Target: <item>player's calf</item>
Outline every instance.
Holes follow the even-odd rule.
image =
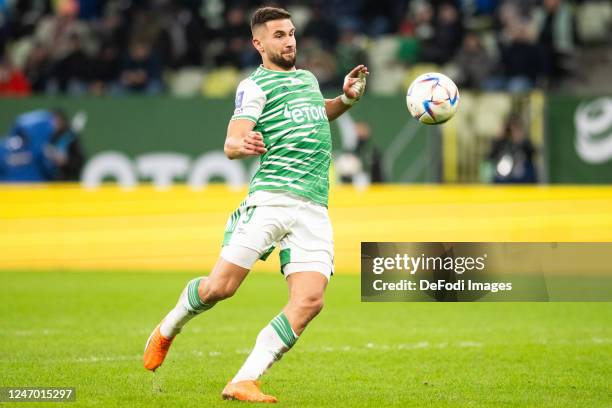
[[[199,297],[203,303],[208,304],[215,303],[233,296],[238,288],[238,286],[229,281],[216,279],[209,279],[206,281],[201,283],[199,289]]]
[[[290,321],[291,321],[296,333],[301,334],[311,320],[319,314],[323,308],[324,304],[323,292],[319,294],[310,294],[299,297],[294,297],[292,296],[283,311]]]
[[[288,302],[283,311],[291,323],[296,333],[301,334],[310,321],[320,313],[324,305],[324,293],[329,279],[324,274],[317,272],[295,272],[290,274],[287,278],[290,293]]]
[[[213,307],[216,302],[204,302],[200,296],[200,290],[202,283],[207,281],[208,277],[200,277],[189,281],[182,293],[174,309],[169,312],[160,325],[160,331],[163,336],[168,338],[172,338],[179,333],[184,325],[193,318],[203,312]]]
[[[213,307],[217,302],[233,295],[248,273],[248,269],[239,266],[220,258],[209,277],[200,277],[189,281],[182,293],[175,307],[170,311],[151,335],[145,348],[145,369],[154,370],[162,364],[165,358],[173,339],[181,330],[184,325],[196,316]]]

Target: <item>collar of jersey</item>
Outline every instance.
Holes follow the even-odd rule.
[[[266,68],[262,65],[260,63],[259,69],[260,69],[266,72],[274,73],[284,75],[294,75],[296,74],[301,70],[297,69],[293,71],[281,71],[271,70]]]

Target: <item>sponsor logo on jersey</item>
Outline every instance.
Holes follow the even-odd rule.
[[[299,106],[292,108],[290,104],[285,104],[283,114],[284,117],[288,119],[292,119],[294,122],[299,124],[307,122],[311,122],[326,121],[328,120],[324,106],[319,106],[310,104],[306,105]]]

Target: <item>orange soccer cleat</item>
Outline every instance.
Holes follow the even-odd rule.
[[[260,383],[257,381],[248,380],[246,381],[241,381],[236,383],[228,382],[223,391],[222,392],[222,398],[226,400],[235,400],[251,402],[276,403],[278,401],[276,397],[264,394],[260,391]]]
[[[148,370],[155,371],[163,362],[173,341],[174,337],[169,339],[161,335],[160,330],[160,325],[158,325],[151,334],[145,346],[144,355],[144,367]]]

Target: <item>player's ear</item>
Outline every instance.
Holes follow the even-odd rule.
[[[254,36],[252,39],[252,43],[256,50],[260,52],[260,53],[264,53],[264,49],[260,39],[258,37]]]
[[[252,43],[256,50],[261,54],[265,53],[262,40],[264,37],[266,33],[267,29],[265,22],[264,24],[257,25],[253,28],[252,35],[253,33]]]

